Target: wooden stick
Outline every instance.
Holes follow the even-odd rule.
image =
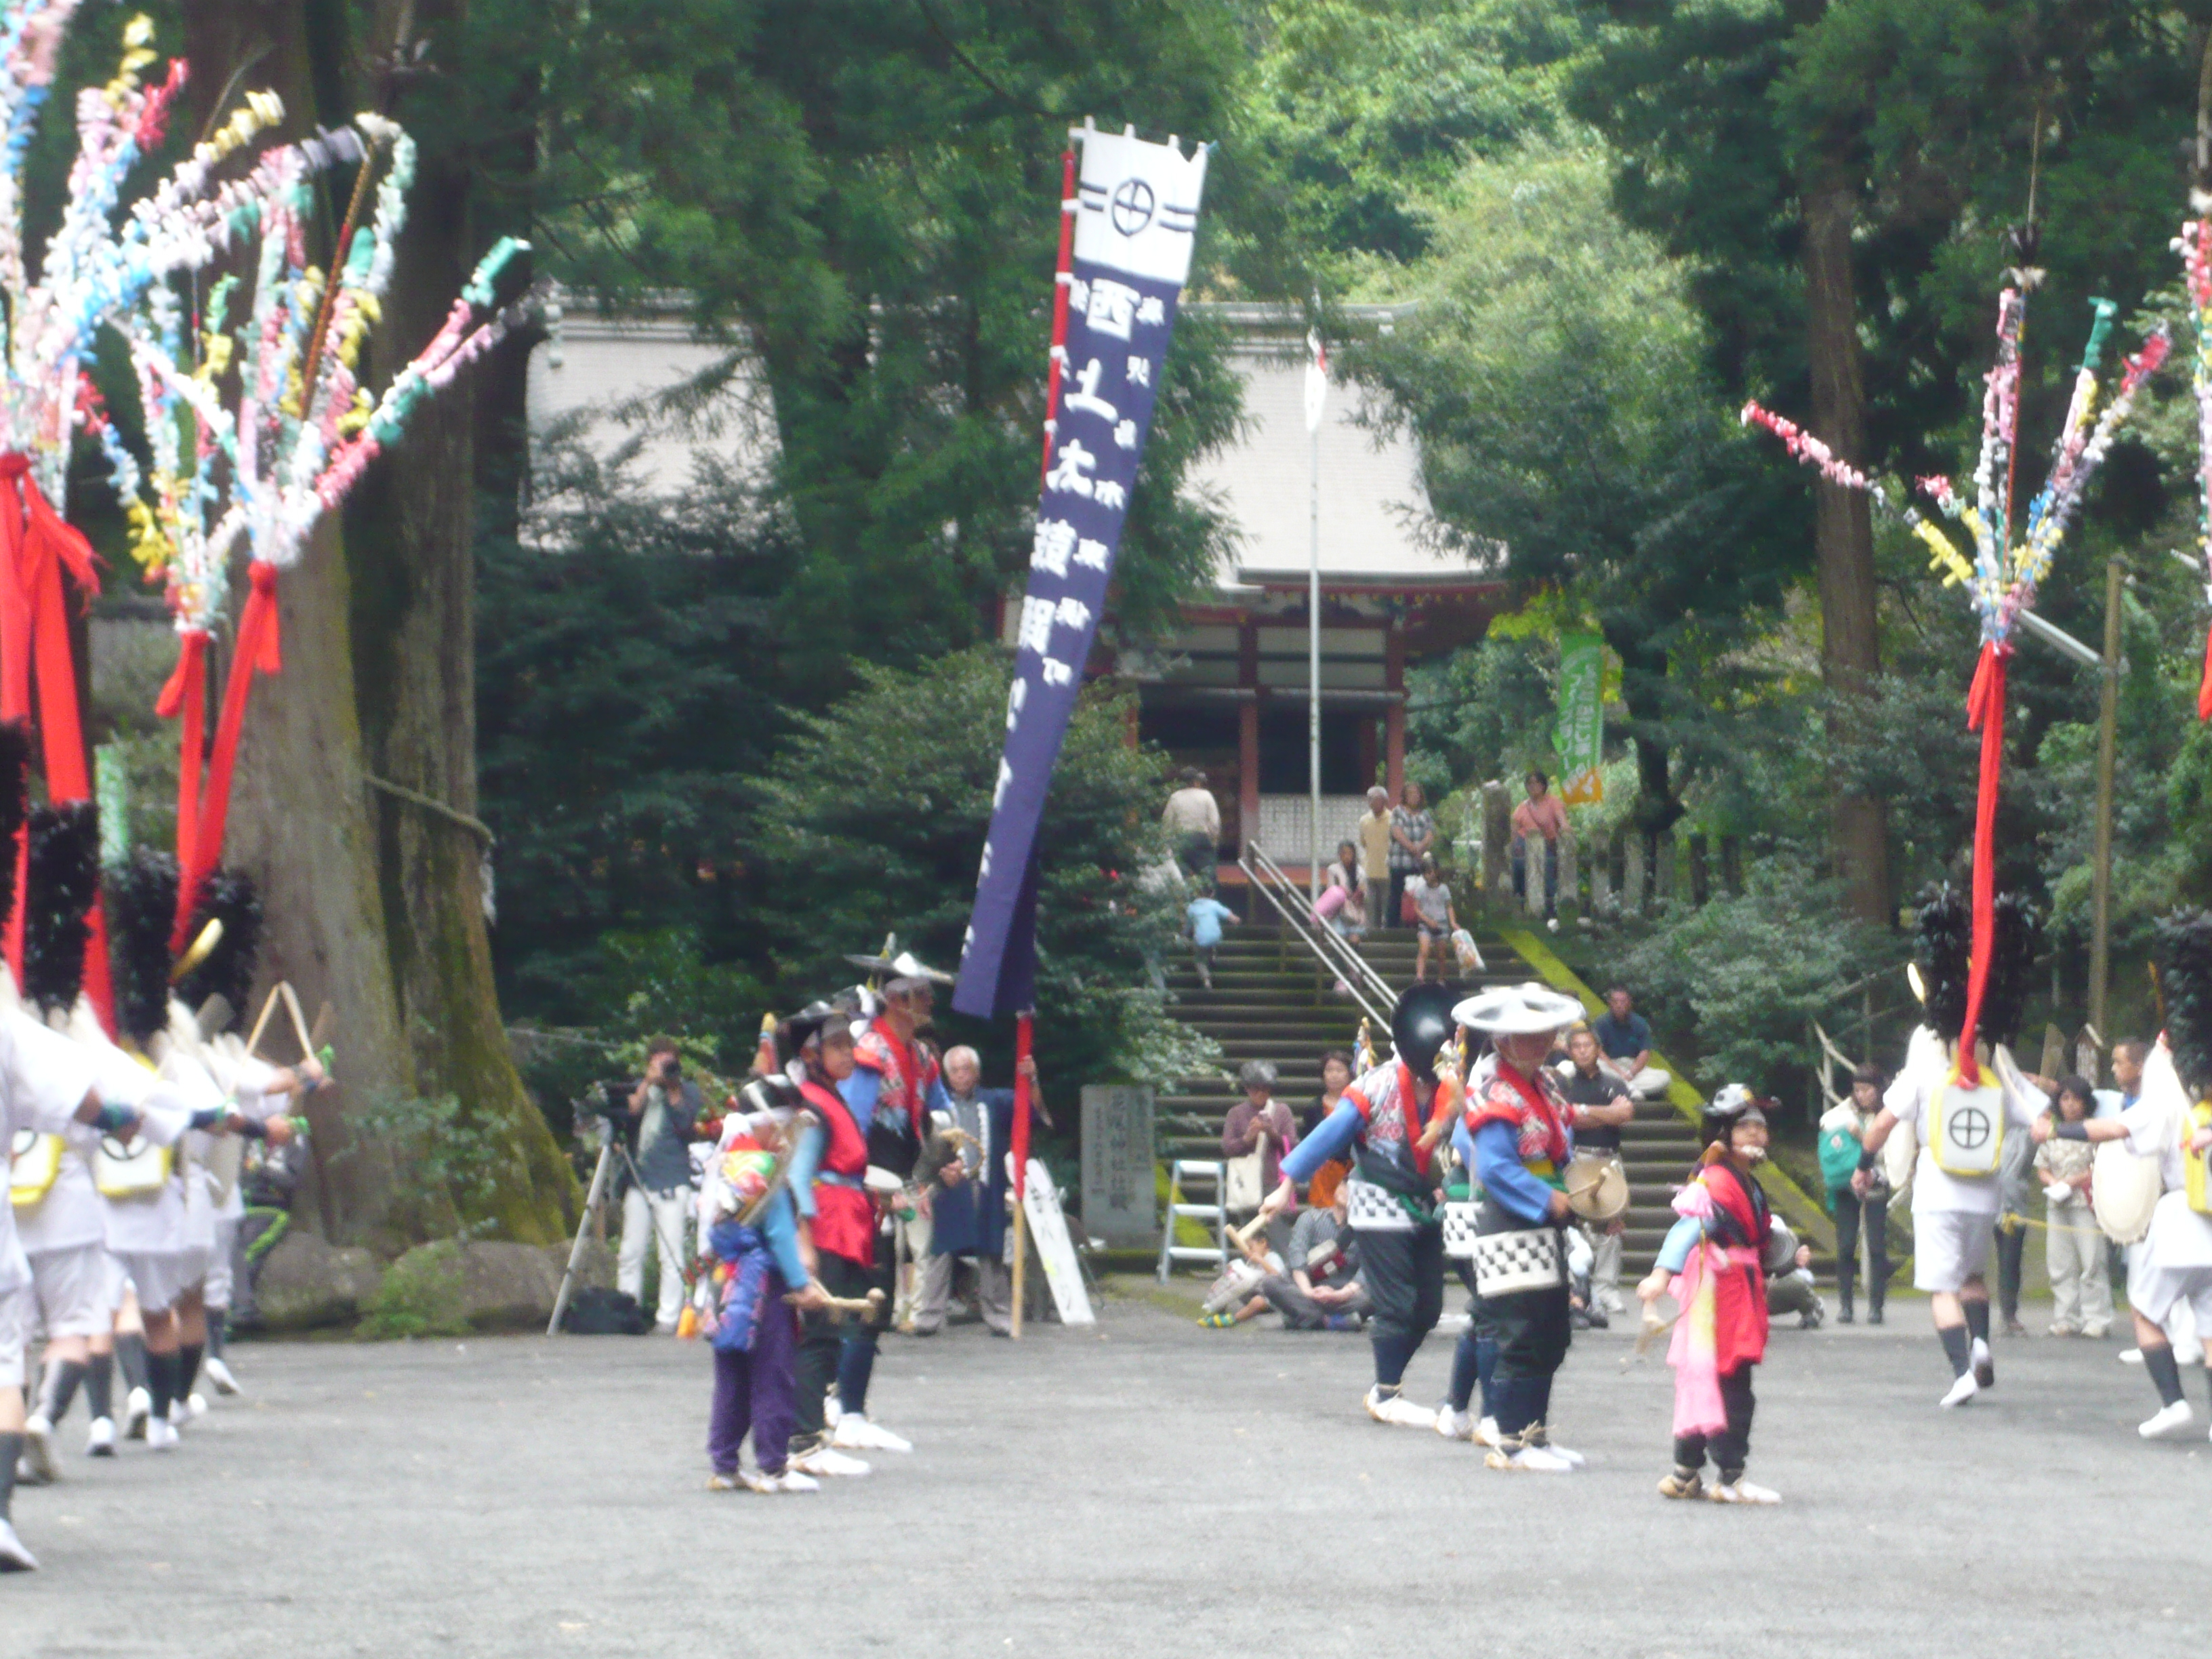
[[[310,1039],[319,1048],[334,1017],[334,1006],[327,998],[320,1005],[310,1032]]]
[[[288,981],[280,981],[277,989],[283,998],[296,1037],[300,1043],[303,1060],[313,1058],[314,1052],[304,1015],[295,993]]]
[[[246,1042],[246,1052],[250,1057],[257,1054],[261,1037],[274,1012],[278,1002],[279,992],[278,988],[272,988]]]

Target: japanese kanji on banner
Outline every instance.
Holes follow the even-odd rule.
[[[1604,646],[1599,635],[1564,635],[1560,641],[1560,666],[1554,744],[1561,766],[1560,798],[1565,804],[1590,804],[1602,801],[1602,772]]]
[[[1077,131],[1081,167],[1072,203],[1073,256],[1060,275],[1066,333],[1054,355],[1056,401],[1051,411],[1029,581],[1018,617],[1006,740],[953,1006],[980,1018],[1028,1008],[1034,992],[1034,843],[1046,793],[1100,617],[1194,245],[1207,153],[1085,128]]]

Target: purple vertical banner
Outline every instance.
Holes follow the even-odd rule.
[[[1085,127],[1074,133],[1082,148],[1061,397],[1040,498],[1029,580],[1019,614],[1004,748],[953,1006],[981,1018],[1026,1010],[1034,1001],[1036,834],[1048,787],[1100,618],[1190,259],[1207,155]]]

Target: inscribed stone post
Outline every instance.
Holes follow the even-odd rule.
[[[1153,1132],[1155,1099],[1150,1087],[1089,1085],[1081,1091],[1083,1227],[1090,1237],[1103,1239],[1109,1248],[1150,1248],[1158,1243]]]

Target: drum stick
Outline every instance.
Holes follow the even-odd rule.
[[[319,1048],[334,1018],[334,1006],[326,998],[320,1005],[310,1032],[311,1041]]]
[[[249,1055],[256,1054],[263,1035],[277,1006],[279,993],[278,988],[272,988],[247,1041],[246,1051]]]
[[[1621,1370],[1625,1372],[1633,1361],[1639,1361],[1646,1356],[1652,1343],[1672,1328],[1681,1315],[1679,1309],[1674,1316],[1663,1321],[1657,1320],[1647,1304],[1642,1328],[1631,1354],[1621,1361]]]
[[[280,981],[276,989],[283,997],[304,1059],[313,1056],[313,1049],[307,1023],[296,994],[288,981]]]

